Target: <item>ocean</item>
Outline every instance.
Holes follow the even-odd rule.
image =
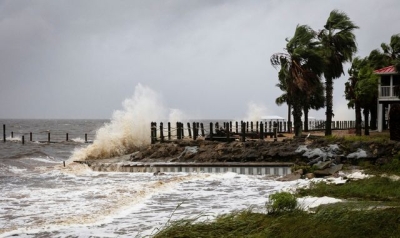
[[[220,173],[186,172],[167,172],[162,176],[155,176],[151,173],[103,172],[92,171],[86,165],[73,162],[86,159],[107,158],[123,155],[136,149],[150,144],[150,122],[188,122],[186,114],[177,109],[166,109],[156,92],[139,84],[133,96],[122,103],[123,109],[115,111],[109,120],[24,120],[0,119],[0,126],[6,125],[6,142],[0,141],[0,237],[150,237],[176,220],[186,218],[196,218],[202,220],[212,220],[219,215],[242,209],[252,209],[258,212],[265,212],[265,205],[270,194],[280,191],[291,191],[309,184],[310,180],[300,180],[288,182],[277,181],[275,177],[263,175],[247,175],[230,172]],[[323,203],[336,202],[338,200],[306,198],[301,202],[305,209]],[[222,124],[226,120],[218,120]]]

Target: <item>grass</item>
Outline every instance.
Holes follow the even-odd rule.
[[[335,185],[323,183],[312,183],[309,189],[298,189],[298,196],[313,196],[318,197],[327,196],[344,199],[349,199],[371,201],[391,201],[400,202],[400,181],[395,181],[387,177],[374,176],[370,178],[360,180],[352,181],[342,185]]]
[[[172,225],[154,236],[157,238],[172,237],[202,237],[206,238],[219,237],[246,237],[250,238],[269,237],[368,237],[399,237],[400,227],[400,208],[360,210],[354,210],[340,207],[340,205],[329,206],[318,209],[315,213],[308,213],[299,210],[273,215],[254,213],[250,211],[243,211],[221,216],[212,222],[205,222],[181,221]]]

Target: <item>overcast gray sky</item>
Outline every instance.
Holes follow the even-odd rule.
[[[105,1],[97,0],[39,1],[1,0],[0,5],[0,118],[110,118],[114,110],[121,110],[124,99],[132,97],[136,85],[140,83],[158,92],[168,108],[176,108],[195,118],[244,118],[251,104],[265,108],[265,114],[286,116],[287,106],[278,107],[273,101],[282,93],[276,86],[278,71],[269,64],[272,53],[283,52],[286,37],[292,37],[297,24],[309,24],[314,30],[322,29],[331,10],[336,9],[344,11],[360,28],[356,33],[360,56],[366,56],[383,42],[389,42],[391,36],[400,32],[400,0],[344,0],[326,1],[316,0],[300,1],[296,0],[232,1],[213,0]],[[344,83],[349,76],[345,75],[334,83],[334,120],[354,118],[353,111],[348,109],[344,97]],[[310,112],[310,116],[324,119],[325,109]]]

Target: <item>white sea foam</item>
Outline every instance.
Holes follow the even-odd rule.
[[[319,206],[324,204],[328,204],[342,202],[342,201],[343,200],[325,196],[323,197],[317,197],[305,196],[307,197],[297,198],[298,206],[302,209],[306,211],[308,211],[313,208],[315,208]]]
[[[85,140],[82,138],[79,137],[71,139],[71,141],[79,143],[85,143]]]

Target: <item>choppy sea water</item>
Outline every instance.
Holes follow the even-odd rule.
[[[271,177],[252,175],[241,175],[234,173],[211,174],[205,173],[167,173],[163,176],[154,176],[150,173],[93,172],[82,165],[72,163],[66,167],[61,163],[69,158],[74,150],[88,146],[80,136],[75,137],[74,141],[66,142],[61,139],[58,143],[48,143],[35,141],[22,144],[16,135],[12,139],[8,133],[6,143],[0,141],[0,237],[141,237],[153,234],[171,221],[183,218],[213,219],[218,215],[236,210],[251,208],[261,212],[265,211],[264,206],[269,194],[282,190],[289,190],[308,183],[307,181],[280,182]],[[67,131],[73,135],[85,132],[92,132],[101,127],[106,121],[79,120],[44,121],[32,120],[1,120],[0,124],[7,124],[7,129],[19,129],[19,134],[30,130],[41,131],[55,131],[62,135]]]

